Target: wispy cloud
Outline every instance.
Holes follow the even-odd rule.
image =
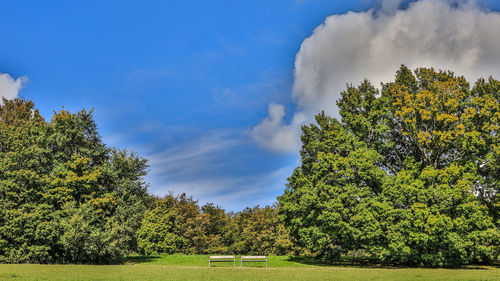
[[[200,199],[201,205],[210,202],[233,211],[237,211],[243,208],[243,204],[250,207],[257,205],[272,205],[276,200],[276,196],[282,194],[285,184],[286,179],[291,173],[293,167],[284,167],[272,171],[255,174],[240,176],[234,176],[214,174],[213,176],[197,177],[194,176],[187,180],[177,180],[163,181],[164,185],[156,185],[154,193],[164,195],[171,191],[177,194],[184,192],[188,195],[192,196],[196,199]]]
[[[283,192],[285,180],[290,174],[293,167],[268,168],[267,163],[259,163],[262,167],[253,167],[248,165],[255,165],[255,159],[245,159],[245,155],[251,147],[241,130],[218,129],[207,132],[188,141],[178,141],[163,149],[155,148],[151,149],[142,148],[140,152],[149,159],[150,171],[147,180],[151,183],[150,192],[162,196],[170,192],[177,194],[184,193],[200,200],[202,204],[212,202],[230,210],[238,210],[245,206],[272,204],[277,196]]]
[[[191,141],[176,144],[163,150],[148,155],[149,160],[152,167],[151,173],[152,177],[159,178],[173,178],[198,177],[202,174],[206,174],[214,170],[222,168],[226,165],[230,164],[226,158],[233,147],[239,144],[239,140],[233,136],[227,130],[219,130],[209,132]]]
[[[289,123],[285,121],[284,109],[275,104],[269,107],[269,116],[261,121],[252,131],[254,139],[261,145],[275,151],[283,151],[285,146],[290,153],[298,151],[300,127],[303,123],[313,121],[313,115],[322,110],[331,115],[338,116],[336,102],[347,83],[358,84],[366,77],[375,85],[392,80],[397,69],[402,63],[411,68],[428,67],[450,70],[473,81],[480,77],[500,77],[500,41],[497,34],[500,29],[500,13],[492,11],[480,6],[477,1],[425,0],[410,2],[405,9],[400,9],[401,4],[409,1],[383,0],[380,7],[362,12],[351,12],[329,16],[324,22],[314,30],[311,36],[303,41],[296,57],[292,98],[297,109]],[[279,146],[284,132],[293,139],[294,145]]]
[[[2,97],[9,99],[10,99],[14,98],[18,96],[19,92],[24,86],[27,83],[28,79],[26,76],[18,77],[20,78],[15,79],[12,77],[7,73],[0,73],[0,103]]]
[[[212,88],[213,97],[217,106],[228,108],[230,110],[244,110],[248,113],[252,113],[266,105],[270,99],[280,102],[286,102],[290,100],[290,97],[286,94],[290,92],[292,86],[292,82],[289,71],[288,69],[269,68],[261,71],[253,81],[229,87],[219,88]]]

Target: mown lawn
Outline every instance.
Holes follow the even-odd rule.
[[[209,255],[193,255],[173,254],[175,255],[151,256],[129,256],[126,263],[131,264],[165,265],[180,266],[204,266],[208,267],[208,261]],[[311,257],[299,257],[277,256],[268,256],[268,267],[304,267],[312,265],[321,265]],[[213,263],[212,267],[233,267],[233,263]],[[245,263],[244,267],[265,267],[265,263]],[[240,256],[236,256],[236,266],[240,266]]]
[[[256,263],[249,267],[240,268],[238,262],[236,269],[229,264],[219,264],[213,268],[208,268],[208,256],[196,255],[172,255],[170,256],[148,257],[130,257],[125,265],[64,265],[0,264],[0,280],[284,280],[288,281],[297,280],[500,280],[500,268],[496,266],[486,267],[482,266],[457,269],[402,268],[338,266],[331,266],[320,264],[309,258],[269,257],[269,267],[265,268]]]

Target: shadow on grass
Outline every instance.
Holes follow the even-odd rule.
[[[403,265],[382,263],[381,261],[375,258],[354,256],[345,256],[335,260],[331,261],[311,256],[291,256],[286,259],[286,261],[305,265],[318,266],[334,266],[347,267],[370,268],[388,268],[386,269],[395,268],[393,269],[402,268],[440,268],[470,270],[486,270],[494,268],[500,268],[500,261],[496,261],[488,265],[471,265],[452,267],[433,267],[421,266]],[[124,263],[141,264],[153,264],[160,261],[164,256],[147,256],[138,255],[134,256],[127,256]],[[224,264],[226,263],[213,263],[212,267],[233,267],[232,263]],[[260,264],[249,264],[244,267],[260,267]],[[177,261],[173,261],[167,264],[184,264]],[[198,261],[194,262],[188,262],[187,265],[195,264],[198,265]],[[239,266],[238,260],[235,266]]]
[[[160,259],[162,257],[160,256],[144,256],[140,255],[142,256],[130,256],[126,257],[125,262],[128,263],[133,263],[137,264],[146,263],[150,263]]]
[[[365,257],[354,257],[350,256],[342,257],[338,260],[330,261],[315,257],[307,256],[292,256],[288,258],[288,261],[302,264],[306,265],[321,266],[341,266],[348,267],[371,268],[395,268],[393,269],[402,268],[435,268],[458,269],[464,270],[468,269],[473,270],[479,270],[477,269],[485,270],[490,269],[487,267],[500,268],[500,262],[496,262],[492,264],[488,265],[471,265],[452,267],[435,267],[419,266],[415,266],[392,264],[383,263],[379,260],[375,258]]]
[[[375,259],[364,257],[343,257],[337,260],[331,261],[315,257],[307,256],[290,256],[288,261],[307,265],[322,266],[343,266],[354,267],[352,266],[361,267],[382,267],[386,268],[391,267],[397,267],[392,265],[383,264],[379,261]]]

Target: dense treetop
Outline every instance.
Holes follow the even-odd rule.
[[[453,73],[424,68],[417,69],[414,74],[404,66],[397,72],[395,82],[383,84],[380,92],[367,81],[356,87],[349,85],[338,102],[341,117],[340,121],[321,113],[316,116],[316,123],[302,128],[301,164],[290,177],[285,192],[279,199],[282,216],[294,237],[310,250],[330,258],[353,251],[361,251],[387,262],[423,265],[451,265],[490,261],[498,256],[500,234],[499,230],[500,146],[499,140],[500,118],[500,81],[479,79],[472,88],[463,77],[457,77]]]
[[[84,110],[77,113],[71,113],[63,110],[54,114],[50,122],[45,121],[32,102],[20,99],[8,100],[4,99],[0,107],[0,262],[48,262],[111,263],[121,261],[125,253],[136,249],[135,233],[140,225],[148,197],[143,177],[146,173],[146,161],[133,153],[110,148],[103,144],[99,135],[91,113]]]

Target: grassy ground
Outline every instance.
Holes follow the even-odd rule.
[[[175,255],[153,256],[130,256],[127,260],[127,264],[139,264],[158,265],[181,266],[189,266],[208,267],[208,261],[209,255],[191,255],[173,254]],[[268,267],[304,267],[312,265],[322,265],[309,257],[298,257],[276,256],[268,256]],[[233,267],[233,263],[231,262],[218,263],[212,263],[212,267]],[[265,267],[265,263],[252,263],[244,263],[244,267]],[[240,256],[235,256],[236,260],[236,266],[240,266]]]
[[[495,266],[489,267],[471,267],[460,269],[393,268],[340,266],[329,266],[320,264],[309,258],[269,257],[269,267],[266,268],[256,263],[240,268],[238,263],[236,269],[230,264],[219,263],[213,268],[208,268],[208,257],[199,255],[190,256],[182,255],[170,255],[172,256],[149,257],[130,257],[125,265],[100,266],[96,265],[44,265],[16,264],[12,265],[0,264],[0,280],[139,280],[285,280],[289,281],[296,280],[431,280],[500,280],[500,268]]]

